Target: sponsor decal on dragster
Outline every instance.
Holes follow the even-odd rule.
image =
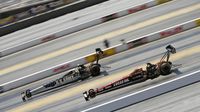
[[[128,75],[127,77],[125,77],[119,80],[109,84],[100,88],[97,88],[96,90],[97,94],[99,92],[103,92],[101,91],[107,90],[113,87],[115,87],[121,85],[130,81],[130,79]]]
[[[143,10],[149,7],[146,6],[146,4],[139,6],[128,10],[128,13],[131,14],[137,12],[141,10]]]
[[[64,64],[66,65],[63,65],[54,69],[53,71],[54,73],[58,73],[63,71],[70,67],[70,65],[68,64]]]
[[[161,37],[165,37],[169,36],[182,32],[183,30],[182,26],[178,26],[178,27],[171,29],[167,31],[164,31],[160,33]]]

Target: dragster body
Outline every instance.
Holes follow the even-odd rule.
[[[161,75],[166,76],[164,75],[169,75],[171,73],[172,65],[173,67],[172,62],[169,61],[170,53],[174,54],[175,52],[176,54],[176,50],[173,46],[169,45],[166,47],[167,51],[158,63],[155,64],[147,63],[146,70],[145,70],[142,68],[136,69],[125,77],[122,78],[116,81],[109,83],[109,84],[99,88],[93,89],[89,89],[89,90],[84,92],[83,95],[86,101],[88,101],[93,98],[94,98],[99,95],[107,92],[121,88],[127,86],[143,82],[149,79],[153,79],[159,77]]]
[[[33,97],[49,91],[71,83],[79,81],[86,79],[90,77],[94,77],[100,75],[100,70],[101,66],[98,62],[98,61],[100,57],[103,53],[100,48],[97,48],[96,51],[96,63],[92,63],[87,66],[85,65],[79,65],[74,69],[70,71],[60,78],[43,85],[31,90],[29,89],[28,89],[24,92],[21,93],[22,97],[22,99],[24,102],[29,99]]]

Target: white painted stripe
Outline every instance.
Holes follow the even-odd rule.
[[[157,87],[171,83],[176,81],[187,77],[195,74],[200,73],[200,70],[197,70],[197,71],[190,73],[186,75],[181,76],[177,78],[173,79],[169,81],[164,82],[160,84],[153,86],[143,90],[129,94],[113,100],[109,101],[93,107],[87,109],[80,112],[87,112],[98,108],[112,103],[123,99],[128,97],[133,96],[137,94],[139,94],[148,90],[150,90]],[[193,83],[192,81],[191,83]]]

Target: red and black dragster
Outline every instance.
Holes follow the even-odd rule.
[[[166,76],[164,75],[169,75],[171,73],[172,65],[173,67],[172,62],[169,61],[170,54],[172,53],[172,54],[176,53],[176,49],[173,46],[169,45],[166,48],[167,51],[166,52],[159,62],[156,64],[147,63],[146,70],[143,70],[143,68],[140,68],[135,70],[127,76],[120,79],[102,87],[94,89],[90,89],[90,90],[84,92],[83,94],[86,101],[90,101],[88,100],[94,98],[98,95],[114,90],[130,85],[132,85],[138,83],[143,82],[149,79],[153,79],[159,77],[161,75]]]

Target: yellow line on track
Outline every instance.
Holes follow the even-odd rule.
[[[62,91],[46,97],[42,98],[39,99],[31,102],[26,102],[26,104],[20,106],[12,109],[13,110],[9,110],[9,112],[22,112],[33,111],[36,109],[38,109],[45,106],[62,100],[68,98],[77,94],[83,94],[81,93],[92,88],[100,87],[100,86],[104,85],[128,75],[130,73],[135,69],[137,68],[135,67],[131,67],[130,69],[107,76],[100,78],[96,80],[94,80],[72,88],[67,90]],[[186,49],[182,51],[178,52],[175,54],[171,55],[170,60],[173,62],[182,58],[184,58],[192,55],[198,53],[200,53],[200,45],[187,49]],[[160,60],[158,59],[156,60],[151,61],[151,63],[156,63]],[[147,65],[143,65],[136,67],[139,68],[141,67],[145,69],[145,66]]]
[[[125,28],[119,29],[103,35],[95,37],[89,40],[84,41],[73,45],[74,46],[64,48],[54,52],[40,56],[24,62],[14,65],[4,69],[0,70],[0,75],[3,75],[29,66],[46,60],[59,56],[71,51],[82,48],[87,46],[104,40],[104,39],[108,39],[124,34],[141,28],[157,23],[168,19],[171,18],[184,14],[191,12],[195,10],[199,10],[200,8],[200,4],[196,4],[173,12],[160,16],[144,21],[140,23],[129,26]]]

